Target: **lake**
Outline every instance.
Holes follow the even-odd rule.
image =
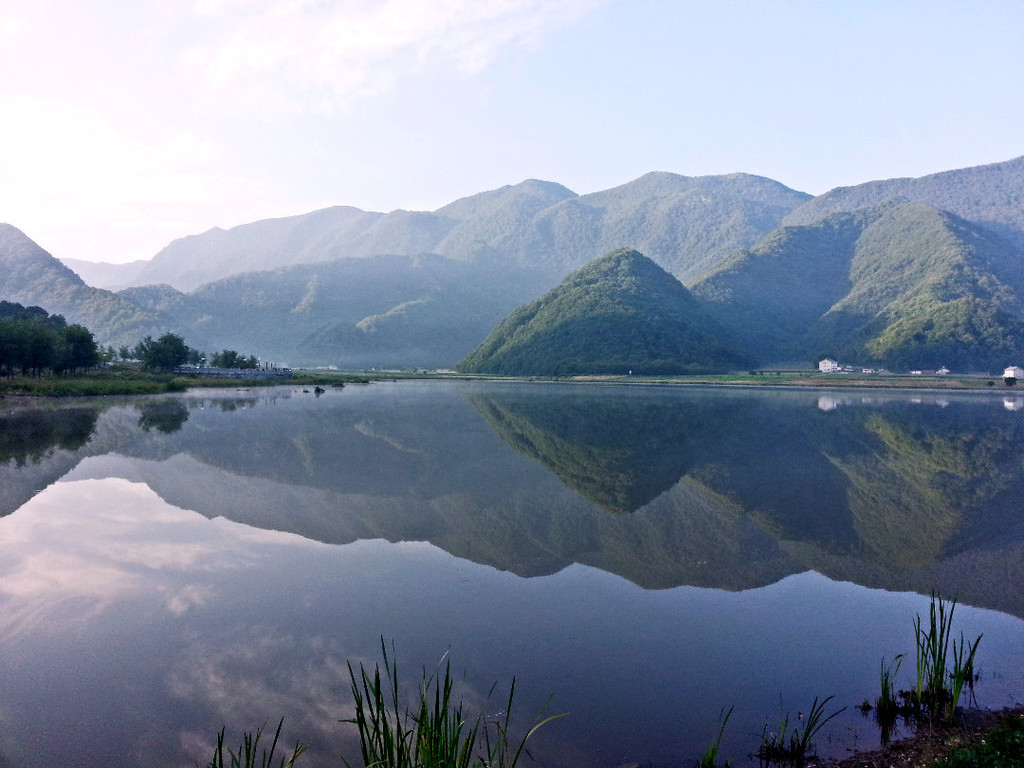
[[[690,766],[717,731],[719,712],[733,706],[721,754],[744,766],[764,727],[777,725],[781,710],[807,712],[815,697],[835,696],[828,708],[848,707],[816,739],[819,754],[877,747],[878,729],[855,705],[878,696],[881,659],[911,653],[897,683],[911,686],[915,615],[927,615],[931,592],[957,599],[954,635],[979,636],[977,700],[986,707],[1020,703],[1024,685],[1024,394],[703,388],[578,384],[408,381],[329,389],[320,397],[296,387],[244,390],[196,390],[178,396],[18,402],[0,399],[0,766],[205,766],[222,725],[233,747],[245,730],[285,717],[284,739],[311,743],[299,766],[340,766],[339,752],[355,760],[347,665],[377,662],[383,637],[410,689],[447,654],[466,702],[496,716],[515,677],[514,721],[526,727],[550,697],[547,713],[571,713],[539,730],[529,745],[539,766]]]

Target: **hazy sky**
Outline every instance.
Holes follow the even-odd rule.
[[[1024,154],[1024,1],[786,0],[53,0],[0,0],[0,220],[15,225],[56,256],[112,261],[148,258],[177,236],[341,204],[372,210],[432,210],[462,196],[531,178],[558,181],[581,194],[615,186],[655,169],[696,176],[746,170],[812,193],[878,178],[910,176],[1009,159]]]

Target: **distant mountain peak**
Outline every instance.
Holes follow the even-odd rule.
[[[34,246],[38,247],[23,231],[11,224],[0,222],[0,242],[6,246],[10,246],[18,243],[23,244],[29,243]]]
[[[85,285],[78,275],[42,248],[22,231],[13,225],[0,223],[0,264],[5,268],[4,283],[0,291],[0,298],[4,298],[19,290],[30,281],[38,281],[48,275],[76,285]]]
[[[128,301],[109,292],[86,285],[77,274],[12,225],[0,223],[0,298],[26,305],[38,305],[51,314],[62,314],[68,322],[81,324],[95,332],[98,339],[105,343],[137,343],[147,334],[152,334],[159,320]]]

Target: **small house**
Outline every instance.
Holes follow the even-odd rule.
[[[1003,378],[1024,379],[1024,369],[1018,366],[1011,366],[1006,368],[1003,374]]]
[[[833,373],[841,371],[842,368],[838,362],[832,359],[827,358],[820,361],[818,365],[819,371],[823,373]]]

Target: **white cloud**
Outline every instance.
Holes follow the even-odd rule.
[[[306,0],[250,2],[244,3],[205,0],[195,6],[201,21],[214,27],[210,40],[187,50],[185,57],[187,68],[217,90],[239,92],[263,109],[306,109],[313,105],[333,109],[360,97],[387,90],[401,76],[430,67],[449,68],[464,76],[480,72],[512,45],[533,43],[546,31],[572,22],[607,0],[493,0],[485,3],[478,0],[388,0],[380,1],[357,0],[329,3]]]
[[[309,736],[316,733],[322,742],[338,742],[338,713],[350,707],[346,693],[348,686],[347,650],[336,640],[321,635],[305,636],[298,632],[286,632],[271,626],[248,627],[239,624],[213,636],[205,643],[191,643],[182,656],[166,673],[169,694],[190,710],[212,709],[221,722],[244,723],[251,716],[252,702],[258,702],[269,712],[289,713],[289,730]],[[201,742],[202,734],[182,735],[185,742]]]
[[[57,482],[0,522],[0,595],[6,607],[0,619],[0,638],[26,633],[60,633],[84,626],[142,594],[158,597],[152,608],[179,615],[215,597],[205,574],[246,567],[258,558],[257,548],[271,544],[303,547],[316,546],[297,536],[250,529],[221,520],[210,521],[199,514],[168,505],[146,485],[118,479]]]

